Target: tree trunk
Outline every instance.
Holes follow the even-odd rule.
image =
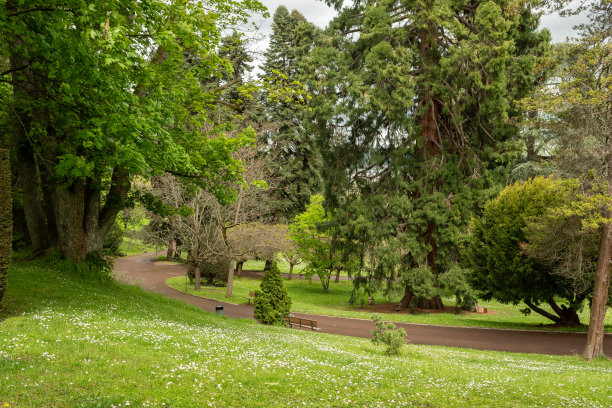
[[[288,280],[291,280],[292,278],[292,274],[294,266],[294,264],[290,263],[290,267],[288,276]]]
[[[100,179],[87,179],[76,181],[70,186],[56,184],[53,197],[60,249],[63,255],[76,262],[83,261],[88,253],[98,251],[103,248],[104,240],[124,203],[130,188],[128,173],[120,168],[115,168],[111,180],[111,186],[106,196],[106,201],[103,207],[101,201],[101,191],[97,188],[101,183]]]
[[[233,253],[231,247],[232,246],[228,246],[228,253],[229,263],[228,278],[226,292],[226,297],[231,297],[232,295],[233,290],[234,270],[234,266]]]
[[[263,271],[269,271],[271,269],[272,261],[273,260],[266,260],[265,263]]]
[[[2,301],[8,281],[8,271],[10,262],[12,235],[12,207],[11,184],[10,159],[8,150],[0,149],[0,311],[2,308]]]
[[[175,239],[173,235],[173,231],[171,230],[169,239],[168,243],[166,260],[169,261],[173,260],[177,251],[176,248],[177,248],[177,244]]]
[[[336,272],[335,280],[334,281],[336,284],[339,283],[340,276],[341,270],[342,269],[337,269]]]
[[[30,139],[30,133],[32,129],[33,115],[39,113],[30,108],[39,96],[36,87],[37,82],[31,70],[22,68],[30,65],[32,61],[28,61],[20,55],[14,54],[10,56],[10,67],[13,71],[11,75],[14,100],[16,105],[13,111],[12,120],[13,142],[17,159],[17,170],[23,190],[23,203],[27,229],[32,245],[32,251],[35,256],[49,248],[50,244],[43,206],[39,173],[34,152],[35,147]],[[18,35],[14,35],[12,39],[15,50],[23,45],[22,40]],[[10,1],[6,7],[18,9],[16,2]],[[8,47],[10,51],[14,47]]]
[[[244,261],[240,261],[236,263],[236,272],[238,277],[241,277],[241,273],[242,275]]]
[[[55,204],[54,202],[53,185],[52,178],[44,168],[39,167],[43,197],[45,215],[47,223],[47,228],[46,228],[50,242],[50,246],[53,248],[58,246],[58,238],[57,225],[54,213]]]
[[[46,218],[42,200],[40,180],[34,156],[28,147],[23,146],[17,149],[18,171],[23,193],[23,204],[27,228],[32,244],[32,252],[34,256],[39,255],[51,246],[46,223]]]
[[[594,287],[586,346],[584,353],[584,357],[588,360],[604,355],[603,345],[604,333],[604,324],[610,280],[610,265],[612,254],[612,224],[606,223],[602,229]],[[608,156],[608,198],[612,197],[612,152]],[[612,211],[608,208],[604,214],[609,220],[612,216]]]
[[[579,317],[576,311],[563,305],[560,308],[553,299],[550,299],[547,301],[553,310],[558,315],[560,319],[558,323],[560,324],[572,326],[580,325]]]
[[[201,288],[201,278],[200,263],[194,260],[194,290],[198,292]]]
[[[434,297],[430,299],[420,298],[416,298],[410,290],[406,289],[405,293],[403,297],[398,305],[398,308],[402,309],[410,307],[411,302],[414,301],[416,307],[423,309],[444,309],[443,302],[439,296]]]

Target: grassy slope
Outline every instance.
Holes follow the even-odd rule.
[[[386,357],[367,340],[273,327],[264,327],[249,321],[228,319],[205,313],[193,307],[130,287],[116,284],[94,284],[69,278],[43,262],[13,264],[9,278],[8,296],[0,327],[0,407],[8,403],[12,407],[161,407],[228,406],[269,407],[273,402],[278,406],[369,406],[474,407],[567,406],[608,407],[612,393],[612,362],[602,359],[588,363],[579,358],[508,354],[423,346],[408,346],[401,357]]]
[[[525,316],[519,311],[522,306],[503,304],[493,301],[479,303],[497,313],[495,314],[471,314],[437,313],[412,314],[402,313],[382,313],[385,319],[400,322],[477,327],[515,328],[522,329],[544,329],[550,326],[550,321],[542,316],[535,313]],[[329,293],[324,292],[319,281],[293,279],[284,281],[292,300],[292,311],[316,314],[369,319],[372,314],[371,307],[367,305],[357,308],[348,305],[352,288],[352,281],[341,281],[337,284],[331,283]],[[193,285],[187,286],[187,293],[233,303],[247,303],[246,297],[250,291],[257,290],[260,282],[256,279],[244,277],[234,279],[233,297],[225,298],[225,288],[211,287],[203,287],[201,292],[196,293],[193,289]],[[186,288],[184,276],[168,279],[168,284],[184,293]],[[612,313],[606,313],[606,332],[612,332]],[[588,322],[589,311],[586,306],[581,313],[581,322]],[[447,299],[445,304],[454,305],[454,299]],[[571,328],[570,330],[586,330],[586,328]],[[383,302],[388,301],[382,298],[377,300]]]

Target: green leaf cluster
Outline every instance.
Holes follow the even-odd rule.
[[[527,239],[527,226],[530,220],[535,220],[542,217],[567,203],[576,186],[574,182],[549,178],[537,177],[522,183],[516,183],[505,188],[498,197],[487,203],[481,217],[473,219],[470,225],[470,242],[466,249],[464,260],[471,269],[471,283],[484,299],[494,298],[502,302],[516,304],[525,299],[537,304],[559,296],[571,303],[577,301],[579,305],[585,297],[585,293],[573,293],[567,279],[553,273],[553,267],[548,263],[527,255],[523,249]]]

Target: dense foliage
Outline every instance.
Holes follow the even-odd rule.
[[[527,3],[499,1],[355,1],[343,8],[304,63],[314,72],[307,84],[313,96],[311,121],[324,159],[323,174],[326,203],[346,236],[345,245],[364,259],[361,277],[355,281],[357,285],[377,285],[385,281],[390,288],[407,291],[401,306],[443,307],[441,298],[433,293],[415,296],[414,287],[397,285],[411,280],[411,275],[427,270],[432,276],[428,281],[434,288],[441,284],[437,278],[457,264],[469,218],[488,200],[495,195],[506,180],[508,166],[516,156],[515,138],[519,130],[509,121],[521,118],[514,100],[532,91],[538,79],[534,74],[538,59],[547,49],[549,33],[537,30],[538,18]]]
[[[63,254],[75,260],[83,260],[87,253],[100,250],[119,210],[129,203],[130,184],[136,174],[144,178],[166,172],[186,177],[228,201],[234,195],[218,182],[238,178],[240,166],[229,154],[253,136],[252,131],[237,132],[236,137],[225,137],[226,125],[211,123],[210,114],[221,90],[202,88],[202,80],[218,76],[232,68],[216,53],[221,34],[226,27],[245,21],[250,12],[264,10],[258,1],[219,1],[207,2],[183,0],[171,2],[106,1],[96,0],[85,3],[79,0],[24,1],[8,0],[0,6],[0,57],[10,60],[10,68],[1,73],[2,81],[12,86],[1,88],[3,102],[9,105],[2,120],[13,124],[12,147],[17,160],[19,177],[22,181],[24,208],[29,233],[35,252],[57,245]],[[193,56],[198,63],[186,63],[186,56]]]
[[[265,60],[262,66],[262,77],[264,82],[277,88],[280,92],[271,92],[263,95],[263,106],[264,110],[262,120],[270,124],[269,128],[263,129],[258,138],[264,155],[269,159],[269,170],[277,182],[269,189],[271,216],[274,221],[289,221],[296,215],[304,210],[310,197],[318,192],[319,184],[318,168],[319,162],[314,136],[304,125],[304,105],[309,98],[305,93],[296,98],[285,98],[281,93],[283,89],[287,90],[301,88],[300,80],[310,74],[301,69],[298,62],[311,49],[317,29],[296,10],[289,12],[285,6],[279,6],[274,14],[269,46],[265,53]]]
[[[487,204],[481,217],[474,219],[470,227],[471,239],[465,254],[465,260],[472,269],[471,279],[473,286],[481,292],[480,296],[486,299],[494,298],[502,302],[517,304],[522,301],[532,310],[560,323],[573,324],[579,323],[576,310],[581,307],[592,286],[577,292],[562,275],[554,274],[554,268],[550,263],[528,256],[521,247],[527,242],[526,227],[529,220],[539,217],[568,202],[573,188],[570,183],[560,180],[539,177],[523,183],[516,183],[505,188],[499,196]],[[556,314],[550,314],[537,306],[544,302],[548,303]],[[555,301],[556,296],[568,301],[568,306],[558,306]]]
[[[310,202],[303,213],[297,215],[289,228],[291,239],[295,244],[302,260],[308,264],[305,270],[308,276],[317,275],[325,291],[329,289],[330,278],[334,270],[337,274],[343,269],[352,270],[351,260],[343,249],[341,239],[332,218],[323,207],[323,198],[320,194],[310,197]]]
[[[291,300],[284,285],[283,280],[277,266],[276,262],[273,262],[271,267],[263,276],[260,283],[260,289],[255,291],[254,304],[254,315],[255,319],[264,324],[273,325],[281,325],[285,324],[285,316],[290,314]]]

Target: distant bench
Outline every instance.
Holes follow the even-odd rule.
[[[308,319],[295,317],[291,316],[285,316],[285,320],[292,329],[294,325],[300,328],[309,328],[314,331],[317,331],[321,329],[317,327],[317,321],[315,320]]]
[[[248,300],[248,304],[250,305],[252,300],[254,300],[254,293],[255,292],[251,291],[249,292],[249,296],[245,296],[244,298]]]

